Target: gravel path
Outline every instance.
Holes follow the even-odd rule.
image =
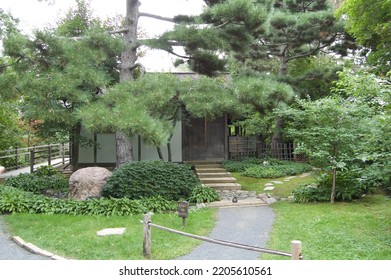
[[[259,206],[257,207],[220,208],[218,213],[217,224],[209,236],[211,238],[220,239],[237,243],[265,248],[274,219],[274,212],[269,206]],[[254,260],[260,258],[260,253],[241,249],[233,248],[215,244],[204,242],[189,254],[177,259],[182,260]]]
[[[49,260],[50,258],[45,257],[35,254],[31,253],[25,249],[24,249],[19,246],[14,242],[10,240],[10,236],[6,230],[6,226],[0,214],[0,260]]]

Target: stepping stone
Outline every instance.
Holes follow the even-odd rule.
[[[275,187],[273,187],[269,186],[269,187],[264,188],[264,191],[270,191],[275,189]]]
[[[101,230],[97,232],[97,235],[100,236],[117,235],[121,235],[125,233],[126,229],[127,228],[108,228]]]
[[[286,182],[290,182],[290,179],[285,179],[282,181]]]
[[[290,177],[285,178],[291,180],[293,179],[297,177],[298,176],[292,176]]]
[[[283,182],[279,181],[271,181],[272,183],[277,184],[283,184]]]
[[[274,185],[273,183],[267,183],[263,186],[268,187],[270,187]]]

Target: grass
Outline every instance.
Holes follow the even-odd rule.
[[[347,203],[337,203],[333,205],[328,203],[298,204],[290,202],[279,202],[271,205],[275,212],[276,217],[267,247],[279,250],[290,252],[290,240],[302,240],[304,258],[308,260],[391,260],[391,198],[379,194],[366,197],[358,201]],[[264,254],[263,259],[281,259],[277,256]]]
[[[19,236],[27,242],[32,243],[41,248],[67,258],[85,260],[143,260],[142,233],[141,215],[126,217],[107,217],[85,216],[55,215],[23,214],[12,214],[3,216],[13,235]],[[199,241],[152,228],[152,259],[160,260],[173,259],[189,252],[200,243]],[[157,224],[168,227],[199,235],[207,235],[211,230],[215,222],[215,209],[203,209],[190,213],[185,227],[182,226],[182,219],[175,214],[157,214],[152,216],[152,221]],[[126,227],[126,234],[119,236],[98,237],[95,233],[103,228]]]
[[[284,179],[292,177],[292,176],[281,177],[272,179],[262,178],[261,179],[249,177],[244,176],[239,173],[231,173],[237,180],[239,184],[241,184],[243,190],[254,191],[258,193],[264,193],[265,184],[274,181],[279,181],[284,182],[283,184],[274,184],[275,189],[267,192],[276,197],[283,198],[290,196],[292,191],[299,186],[303,184],[309,184],[315,180],[314,176],[311,172],[308,176],[304,177],[297,176],[289,181],[290,182],[285,182]]]

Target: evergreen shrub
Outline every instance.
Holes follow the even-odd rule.
[[[112,175],[103,187],[102,196],[107,197],[137,199],[156,196],[160,196],[168,200],[178,200],[187,198],[199,182],[197,178],[189,165],[159,161],[142,161],[138,162],[130,162],[121,166],[113,171]]]

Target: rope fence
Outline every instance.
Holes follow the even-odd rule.
[[[145,214],[142,222],[144,226],[143,229],[143,253],[146,258],[150,258],[151,254],[151,227],[158,229],[195,239],[210,243],[236,248],[240,249],[253,251],[257,252],[289,257],[293,260],[299,260],[303,259],[301,251],[301,241],[295,240],[291,241],[291,253],[275,250],[269,249],[237,243],[216,239],[209,238],[196,235],[165,227],[152,223],[150,214]]]

